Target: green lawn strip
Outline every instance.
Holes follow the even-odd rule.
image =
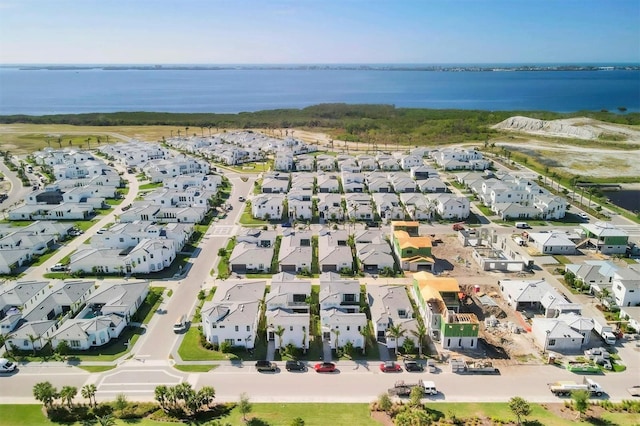
[[[78,367],[82,369],[91,373],[99,373],[111,370],[115,368],[117,366],[113,365],[99,366],[79,365]]]
[[[163,184],[162,182],[158,182],[156,183],[147,183],[139,186],[139,190],[143,191],[148,190],[150,190],[160,188],[164,185]]]
[[[208,372],[217,367],[217,365],[206,365],[186,364],[177,364],[172,367],[180,371],[187,372]]]
[[[288,426],[295,417],[303,418],[306,426],[346,425],[378,426],[381,425],[370,417],[369,404],[343,403],[252,403],[252,411],[246,418],[255,419],[253,423],[274,426]],[[629,426],[640,424],[640,414],[621,412],[603,412],[598,419],[589,419],[578,421],[559,418],[539,404],[530,404],[533,412],[525,419],[528,424],[539,424],[547,426],[591,425],[598,424]],[[449,418],[452,413],[459,419],[485,417],[494,420],[493,424],[498,424],[495,420],[514,423],[516,418],[505,403],[437,403],[427,403],[428,408]],[[58,423],[51,422],[42,414],[42,406],[38,404],[13,404],[11,405],[0,405],[0,426],[58,425]],[[224,424],[243,425],[242,415],[236,406],[227,416],[218,419]],[[139,426],[154,426],[167,425],[167,422],[158,422],[147,419],[135,419],[134,423]],[[125,425],[133,423],[117,419],[115,425]],[[480,424],[477,420],[467,424]],[[72,426],[81,426],[79,422]]]
[[[254,226],[261,225],[266,225],[270,224],[267,221],[259,219],[254,219],[252,216],[250,203],[246,202],[243,212],[240,218],[239,223],[243,225],[250,225]]]
[[[134,316],[134,322],[141,322],[146,325],[151,319],[154,314],[162,301],[162,295],[166,287],[150,287],[147,297]],[[142,321],[139,320],[142,318]]]
[[[86,231],[98,222],[98,219],[91,219],[93,220],[81,221],[76,221],[74,222],[74,226],[80,230],[85,231]]]
[[[292,420],[298,417],[302,418],[307,426],[345,425],[374,426],[381,425],[370,417],[368,404],[356,404],[340,403],[324,404],[302,403],[280,403],[266,404],[254,403],[252,412],[246,417],[255,419],[253,423],[274,426],[289,426]],[[243,424],[242,415],[236,406],[231,412],[229,416],[222,419],[223,423],[228,422],[235,425]]]

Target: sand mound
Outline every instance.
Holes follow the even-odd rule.
[[[519,116],[513,116],[493,126],[493,129],[525,132],[526,133],[550,136],[574,138],[591,140],[599,137],[602,131],[591,126],[586,126],[582,125],[578,126],[564,120],[555,120],[549,121]]]

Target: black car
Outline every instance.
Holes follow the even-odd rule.
[[[278,368],[276,363],[265,360],[260,360],[255,363],[256,370],[260,372],[265,371],[267,371],[276,372]]]
[[[303,362],[295,360],[290,360],[286,362],[286,370],[289,371],[306,371],[307,367],[306,366]]]
[[[420,372],[424,371],[424,367],[420,364],[415,361],[405,361],[404,363],[404,367],[406,371],[413,372]]]

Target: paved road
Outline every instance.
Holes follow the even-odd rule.
[[[6,180],[10,183],[11,187],[7,194],[9,196],[4,201],[0,203],[0,209],[8,209],[12,206],[18,205],[22,203],[27,195],[33,190],[29,187],[23,187],[21,180],[17,176],[17,174],[9,169],[3,161],[0,161],[0,170],[4,175]]]

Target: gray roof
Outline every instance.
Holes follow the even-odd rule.
[[[386,319],[387,321],[397,325],[412,319],[412,314],[413,310],[405,287],[400,285],[371,285],[367,286],[368,300],[370,308],[372,321],[379,322]],[[402,309],[406,314],[402,317],[398,314]]]
[[[215,294],[213,298],[212,302],[216,303],[225,302],[243,302],[258,301],[263,299],[266,287],[266,281],[259,281],[257,282],[243,282],[235,283],[225,282],[219,283]]]
[[[17,282],[0,286],[0,305],[5,304],[3,305],[21,306],[44,288],[50,284],[46,281],[19,281]]]
[[[102,304],[109,307],[120,306],[127,310],[144,294],[148,291],[149,286],[148,282],[139,282],[136,283],[102,284],[93,295],[86,299],[87,304]]]

